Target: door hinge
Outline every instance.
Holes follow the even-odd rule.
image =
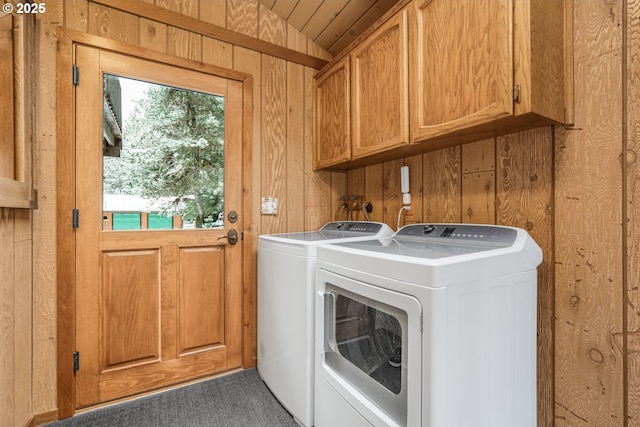
[[[80,76],[79,67],[75,64],[73,64],[72,69],[72,81],[73,85],[78,86],[80,81]]]
[[[518,84],[513,88],[513,102],[518,103],[522,102],[521,101],[521,86],[522,85]]]
[[[80,366],[80,358],[79,351],[78,353],[77,351],[73,353],[73,369],[74,375],[79,370]]]
[[[78,209],[74,208],[72,211],[72,225],[73,229],[77,229],[79,226],[79,213]]]

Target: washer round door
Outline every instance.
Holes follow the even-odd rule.
[[[357,411],[375,425],[381,422],[391,425],[420,425],[421,363],[422,334],[420,325],[422,312],[420,302],[414,297],[374,286],[321,270],[318,283],[318,300],[316,306],[316,352],[320,360],[317,366],[318,374],[331,384],[332,388]]]

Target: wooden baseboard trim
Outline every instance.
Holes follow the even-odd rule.
[[[35,427],[43,425],[48,423],[53,422],[58,420],[58,410],[48,412],[34,415],[30,422],[25,427]]]

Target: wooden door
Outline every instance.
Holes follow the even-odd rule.
[[[411,138],[414,143],[444,135],[510,115],[513,111],[512,1],[498,0],[449,2],[445,0],[426,0],[413,2],[413,18],[416,22],[415,29],[410,38],[410,56]]]
[[[235,368],[241,367],[242,321],[241,313],[242,301],[242,83],[212,75],[136,58],[87,46],[77,46],[76,61],[80,76],[76,91],[75,195],[78,218],[75,234],[76,256],[76,349],[79,355],[79,369],[76,374],[76,407],[80,408]],[[103,79],[106,73],[217,95],[224,98],[224,227],[205,229],[187,229],[115,231],[103,226]],[[233,228],[240,240],[233,246],[226,237]],[[232,223],[226,219],[231,210],[238,213],[238,219]]]
[[[408,61],[407,9],[404,9],[389,20],[358,46],[351,54],[352,64],[352,87],[353,95],[352,109],[353,117],[352,154],[354,159],[408,144],[409,140]]]
[[[314,130],[315,134],[314,141],[314,169],[332,166],[351,159],[351,131],[350,108],[350,62],[348,56],[317,79],[315,83],[315,123]]]

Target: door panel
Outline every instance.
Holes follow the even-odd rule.
[[[75,198],[80,220],[75,232],[76,252],[76,349],[80,354],[80,368],[76,375],[76,407],[85,407],[240,367],[242,363],[242,240],[231,246],[225,237],[232,228],[242,237],[242,153],[242,83],[213,75],[147,61],[79,45],[76,51],[76,63],[80,69],[81,83],[76,88]],[[103,78],[105,74],[128,77],[211,94],[224,98],[224,167],[223,198],[225,211],[236,210],[240,221],[215,228],[153,229],[149,226],[133,231],[118,231],[104,226],[103,171]],[[151,217],[152,213],[143,212],[141,218]]]
[[[102,305],[99,310],[103,315],[103,334],[104,340],[103,371],[159,361],[160,355],[160,303],[159,299],[161,282],[159,273],[160,261],[160,250],[140,250],[136,251],[102,251]]]
[[[180,281],[179,286],[179,301],[181,317],[180,322],[182,326],[179,333],[179,355],[183,355],[208,348],[218,346],[224,343],[224,251],[217,247],[205,247],[203,248],[181,248],[179,260]]]

